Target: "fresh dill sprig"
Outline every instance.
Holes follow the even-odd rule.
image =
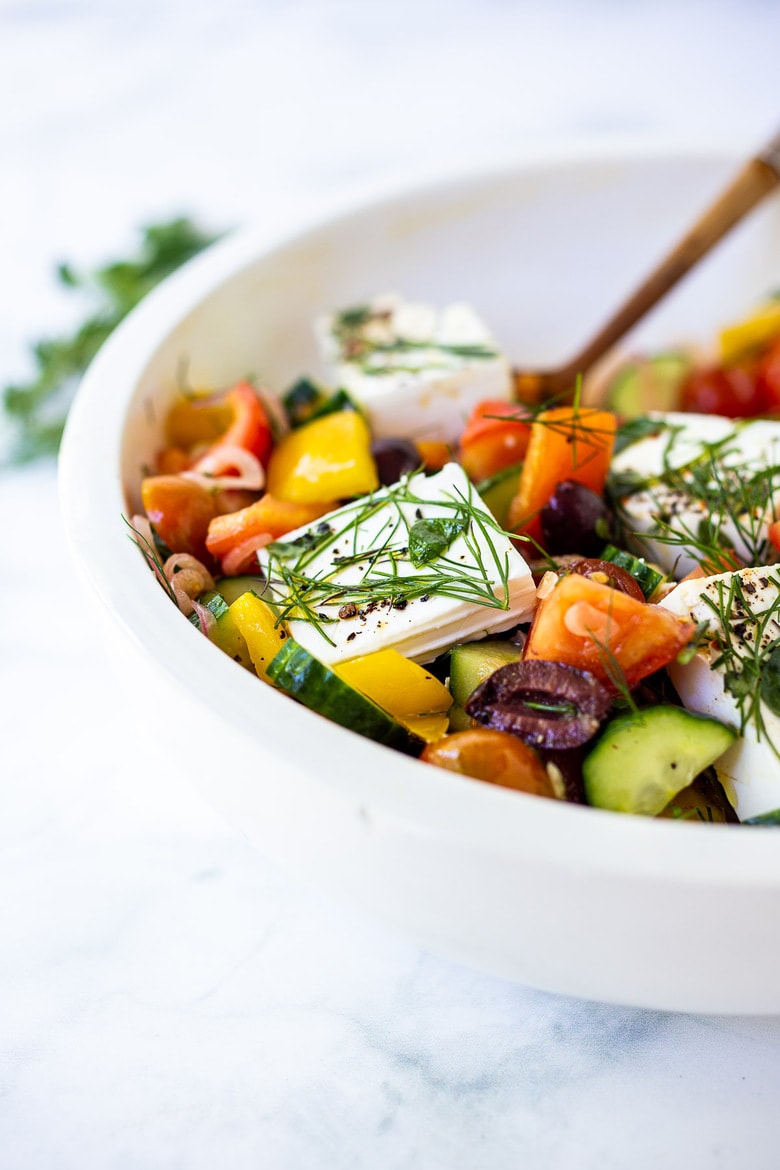
[[[347,361],[358,363],[365,373],[382,376],[401,372],[418,373],[424,369],[450,369],[450,364],[426,359],[423,364],[408,364],[391,360],[395,356],[437,353],[463,359],[489,360],[499,356],[494,346],[480,342],[446,343],[433,338],[422,340],[399,336],[384,341],[381,336],[372,336],[368,326],[390,322],[392,309],[376,309],[369,305],[359,305],[341,312],[334,317],[331,330],[339,343]]]
[[[496,548],[495,537],[510,537],[482,507],[472,487],[433,500],[417,495],[407,479],[344,507],[328,521],[307,532],[304,540],[272,542],[263,551],[269,592],[279,607],[280,620],[305,620],[316,627],[324,638],[333,643],[325,627],[340,620],[344,606],[365,614],[381,607],[404,609],[410,602],[436,596],[492,608],[509,608],[509,554]],[[386,513],[378,532],[371,531],[370,546],[365,546],[365,527],[379,512]],[[450,547],[457,541],[463,541],[458,556],[450,555]],[[322,554],[329,551],[330,557],[323,566]]]
[[[178,603],[173,587],[165,573],[163,564],[156,546],[122,514],[121,519],[130,530],[129,538],[140,550],[149,565],[152,569],[170,598],[178,608]],[[151,529],[153,534],[155,530]]]
[[[750,723],[755,729],[757,739],[765,738],[776,758],[780,761],[780,745],[774,742],[768,732],[763,711],[764,705],[775,714],[780,715],[779,689],[780,673],[780,572],[773,576],[767,571],[766,577],[759,582],[763,588],[773,585],[777,592],[771,604],[764,610],[754,608],[740,575],[736,573],[714,582],[715,596],[709,591],[702,592],[701,599],[715,615],[716,627],[710,630],[711,652],[714,656],[709,668],[722,670],[725,690],[734,698],[739,714],[741,736]]]
[[[773,514],[773,502],[780,494],[780,463],[757,462],[743,457],[734,445],[736,437],[733,433],[717,441],[702,444],[701,450],[687,462],[676,465],[671,460],[679,428],[669,428],[670,436],[664,454],[664,468],[658,475],[642,477],[630,472],[626,475],[613,474],[610,479],[610,494],[625,518],[624,498],[642,491],[650,497],[655,513],[653,526],[646,532],[634,534],[639,538],[651,538],[659,543],[678,547],[699,564],[708,575],[739,568],[747,564],[763,564],[770,558],[771,546],[766,525]]]

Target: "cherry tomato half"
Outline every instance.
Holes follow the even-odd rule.
[[[172,553],[188,553],[201,560],[208,560],[205,542],[209,524],[217,512],[213,495],[199,484],[178,475],[160,475],[145,478],[142,483],[141,492],[142,502],[147,515],[160,538]]]
[[[745,418],[758,416],[765,409],[764,397],[754,366],[735,365],[730,367],[709,366],[696,369],[685,379],[680,392],[681,410],[689,412],[718,415],[734,418]]]
[[[421,755],[422,760],[461,774],[501,786],[536,795],[551,797],[555,795],[548,773],[533,748],[511,733],[487,728],[475,728],[449,734],[426,746]]]
[[[767,351],[761,359],[758,365],[757,378],[759,390],[762,395],[764,405],[763,409],[769,412],[775,412],[780,411],[780,340],[777,340]]]

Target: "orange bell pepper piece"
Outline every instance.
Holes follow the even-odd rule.
[[[335,507],[333,503],[297,504],[275,498],[267,493],[261,499],[240,510],[216,516],[209,522],[206,546],[211,555],[224,562],[230,553],[244,546],[250,554],[262,545],[257,543],[258,539],[265,536],[269,542],[311,522]],[[241,572],[241,567],[234,567],[232,572]]]
[[[415,444],[419,454],[422,466],[428,471],[439,471],[449,462],[454,459],[454,453],[452,448],[448,443],[437,440],[417,440]]]
[[[603,492],[610,463],[617,424],[617,416],[611,412],[576,405],[550,409],[539,414],[532,424],[517,494],[510,505],[507,521],[508,528],[541,543],[541,524],[539,513],[554,493],[558,484],[572,479],[599,494]]]

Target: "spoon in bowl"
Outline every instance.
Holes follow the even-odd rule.
[[[514,369],[513,374],[516,400],[534,405],[554,398],[561,402],[572,395],[578,378],[585,375],[600,358],[646,313],[718,242],[767,195],[780,184],[780,131],[761,151],[748,161],[714,202],[705,211],[676,245],[577,355],[563,366],[544,371]]]

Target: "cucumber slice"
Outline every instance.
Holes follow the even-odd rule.
[[[769,827],[776,826],[780,826],[780,809],[776,809],[765,813],[756,815],[741,822],[743,824],[748,825]]]
[[[356,690],[292,639],[288,639],[272,660],[267,669],[269,679],[310,709],[362,735],[411,755],[419,755],[424,746],[424,740],[411,732],[377,704]]]
[[[695,777],[715,762],[736,741],[737,733],[724,724],[674,706],[659,706],[628,713],[612,720],[583,763],[583,777],[587,802],[594,806],[621,812],[657,816],[681,790],[691,784]]]
[[[739,819],[729,800],[722,784],[718,778],[714,768],[709,768],[695,778],[692,784],[678,792],[659,815],[661,818],[710,823],[739,823]]]
[[[299,426],[310,420],[314,412],[320,404],[326,400],[327,394],[309,378],[301,377],[285,393],[282,400],[282,404],[292,427]]]
[[[510,504],[517,491],[523,463],[517,463],[500,471],[477,485],[477,492],[496,520],[502,527],[506,525]]]
[[[645,598],[649,599],[656,589],[666,578],[662,573],[649,564],[644,558],[636,557],[609,544],[602,554],[602,559],[621,567],[633,576],[642,589]]]
[[[265,592],[267,582],[263,576],[245,574],[240,576],[219,578],[215,583],[215,588],[222,596],[229,607],[235,600],[246,592],[253,592],[260,596]]]
[[[455,706],[463,708],[471,694],[481,682],[502,666],[522,659],[522,649],[513,643],[499,640],[484,640],[455,646],[450,653],[450,692]]]
[[[606,396],[607,407],[623,418],[634,418],[649,411],[672,411],[678,408],[679,391],[683,381],[692,368],[692,358],[683,352],[669,352],[630,362],[619,371],[608,388]]]
[[[210,634],[211,640],[225,653],[254,674],[255,670],[246,641],[237,626],[226,599],[220,591],[208,591],[198,598],[199,602],[205,605],[216,617],[216,624]],[[192,613],[188,619],[199,628],[200,624],[196,613]]]

